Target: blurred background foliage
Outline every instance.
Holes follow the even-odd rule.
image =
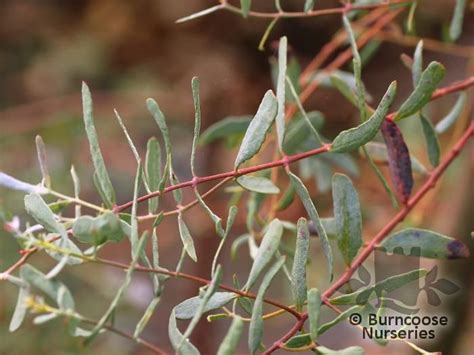
[[[188,163],[193,127],[193,107],[189,80],[195,75],[200,78],[204,128],[226,116],[254,113],[263,94],[272,84],[269,63],[274,55],[274,42],[282,35],[288,35],[292,55],[304,67],[341,26],[340,16],[280,20],[271,34],[264,51],[256,50],[268,22],[261,19],[245,19],[223,11],[183,24],[175,24],[175,20],[215,4],[208,0],[167,1],[151,0],[83,0],[67,1],[1,0],[0,8],[0,170],[31,183],[40,182],[34,142],[35,134],[41,134],[46,142],[53,185],[57,191],[71,192],[70,165],[74,164],[81,178],[83,199],[99,202],[91,178],[92,169],[81,117],[80,85],[83,79],[91,88],[95,104],[96,122],[103,153],[121,203],[131,199],[135,162],[113,114],[113,107],[119,111],[142,154],[150,135],[160,134],[146,111],[145,99],[152,96],[159,102],[169,121],[174,147],[175,169],[181,180],[190,178]],[[33,326],[30,321],[14,334],[8,334],[8,323],[15,304],[17,288],[2,283],[0,290],[0,354],[145,354],[143,350],[130,342],[112,335],[103,335],[89,348],[84,348],[79,340],[68,335],[61,319],[42,326]],[[473,192],[472,185],[474,158],[472,150],[453,164],[439,186],[425,198],[405,223],[433,229],[464,240],[472,247],[470,232],[473,228]],[[449,353],[466,354],[473,349],[474,289],[472,256],[469,260],[442,262],[439,272],[462,287],[461,293],[445,298],[436,313],[448,313],[452,328],[440,334],[428,349],[442,349]],[[399,59],[401,53],[413,54],[415,42],[400,34],[397,40],[384,41],[364,68],[363,77],[368,91],[377,103],[391,79],[399,81],[399,104],[412,89],[410,74]],[[124,275],[118,271],[92,265],[69,268],[60,276],[75,293],[81,313],[98,318]],[[443,44],[425,50],[425,61],[438,60],[447,66],[446,84],[474,74],[474,15],[471,2],[468,7],[458,50]],[[387,196],[365,162],[355,155],[360,165],[359,177],[355,177],[365,218],[364,236],[369,239],[394,213]],[[357,110],[332,89],[320,88],[305,105],[307,110],[319,110],[325,114],[324,136],[330,137],[357,122]],[[167,322],[171,306],[196,293],[196,284],[170,279],[163,300],[143,336],[169,350]],[[198,207],[185,214],[197,247],[200,263],[185,262],[185,269],[192,274],[207,276],[217,240],[207,216]],[[451,17],[454,0],[421,0],[415,16],[416,36],[440,40]],[[116,318],[118,328],[132,329],[152,296],[151,287],[145,275],[136,275]],[[198,173],[202,175],[231,169],[234,154],[221,143],[202,148],[198,153]],[[179,253],[176,221],[170,217],[159,228],[163,265],[174,265]],[[211,323],[199,326],[191,340],[206,354],[214,353],[226,326]],[[326,346],[338,348],[359,343],[360,333],[346,325],[341,325],[321,339]],[[403,127],[411,152],[427,164],[421,126],[405,121]],[[5,269],[18,258],[18,246],[7,233],[0,231],[0,269]],[[1,189],[0,209],[24,217],[22,195]],[[447,149],[473,114],[471,89],[468,107],[456,128],[441,136],[441,149]],[[226,282],[231,283],[231,271],[248,273],[249,256],[242,248],[237,259],[225,261]],[[448,112],[456,97],[452,95],[431,104],[429,116],[435,122]],[[310,184],[322,216],[332,213],[331,193],[318,194],[316,185]],[[274,319],[265,337],[272,340],[287,328],[289,317]],[[225,214],[228,195],[222,192],[209,200],[215,211]],[[127,246],[106,247],[105,254],[127,262]],[[232,234],[233,239],[245,231],[245,204],[241,204],[239,218]],[[279,217],[295,222],[304,212],[298,203]],[[405,345],[397,343],[384,349],[384,353],[411,352]],[[401,19],[384,29],[391,33],[402,33],[405,21]],[[309,281],[314,284],[325,272],[319,272],[317,254]],[[303,9],[303,1],[282,1],[287,11]],[[31,261],[40,267],[52,265],[48,258],[36,254]],[[287,298],[289,289],[273,286],[271,292],[278,298]],[[272,0],[254,1],[256,7],[272,11]],[[338,1],[317,1],[319,7],[337,7]],[[166,210],[174,208],[172,199],[165,199],[161,206]],[[365,343],[369,353],[379,353],[380,348]],[[391,259],[388,268],[401,262]]]

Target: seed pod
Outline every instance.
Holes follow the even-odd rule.
[[[381,131],[387,147],[388,155],[389,168],[393,185],[394,185],[397,195],[400,201],[405,204],[408,202],[413,185],[413,179],[410,160],[410,155],[408,149],[401,132],[397,125],[392,120],[384,120],[381,127]]]

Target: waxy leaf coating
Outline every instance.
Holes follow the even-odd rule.
[[[234,164],[235,168],[238,168],[241,164],[250,159],[259,151],[265,139],[266,135],[272,124],[276,116],[278,104],[275,96],[271,90],[268,90],[264,96],[258,109],[245,134]]]
[[[331,152],[345,152],[356,149],[372,140],[376,135],[388,112],[390,106],[395,96],[397,86],[396,82],[392,82],[387,90],[378,107],[369,119],[360,125],[345,131],[342,131],[334,140],[331,146]]]

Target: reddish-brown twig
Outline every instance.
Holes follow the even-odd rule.
[[[431,172],[428,178],[422,186],[417,192],[407,203],[376,235],[362,251],[347,270],[322,294],[322,298],[323,302],[336,292],[342,286],[349,281],[351,277],[362,264],[372,253],[377,245],[401,222],[402,222],[409,213],[430,189],[434,187],[437,181],[443,173],[456,157],[474,134],[474,122],[471,122],[470,126],[436,169]],[[289,331],[272,345],[264,354],[270,354],[279,348],[299,330],[304,324],[309,315],[305,312],[302,316]]]
[[[286,156],[281,159],[266,163],[240,169],[203,177],[196,177],[192,180],[169,186],[163,190],[163,194],[179,189],[193,186],[207,182],[218,180],[231,177],[237,177],[272,168],[285,166],[306,158],[327,152],[330,150],[330,144],[326,144],[319,148],[296,154]],[[431,99],[435,99],[454,92],[463,90],[474,85],[474,76],[467,79],[437,90],[436,90]],[[154,197],[161,195],[160,191],[156,191],[142,196],[137,199],[138,203],[142,202]],[[132,200],[121,205],[114,206],[114,212],[120,212],[132,206],[133,202]],[[393,118],[396,113],[392,113],[387,116],[387,119]]]
[[[404,4],[410,5],[411,1],[401,0],[396,0],[392,1],[388,1],[375,4],[359,5],[355,5],[347,2],[344,7],[317,10],[313,10],[306,12],[287,12],[283,11],[273,12],[269,12],[249,11],[248,16],[260,18],[295,18],[312,17],[335,14],[342,14],[353,11],[362,10],[368,10],[380,8],[385,8],[397,4],[399,5]],[[221,9],[225,9],[237,13],[241,14],[242,10],[235,6],[229,4],[225,1],[222,1],[220,7]]]

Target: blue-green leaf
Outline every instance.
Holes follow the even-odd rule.
[[[98,141],[97,134],[94,124],[92,100],[90,90],[84,81],[82,87],[83,115],[86,131],[89,142],[91,155],[95,171],[95,176],[97,177],[97,181],[100,186],[100,190],[103,194],[104,202],[108,208],[112,207],[115,203],[115,193],[107,171],[105,165]]]
[[[310,196],[308,191],[299,177],[290,172],[289,171],[289,175],[291,183],[294,187],[308,214],[317,232],[321,242],[323,250],[327,260],[327,264],[330,281],[333,277],[333,255],[331,247],[325,230],[322,224],[318,213]]]
[[[278,187],[274,185],[272,181],[264,177],[252,176],[247,175],[243,175],[236,179],[237,183],[245,189],[251,191],[267,194],[278,194],[280,191]]]
[[[463,23],[466,0],[456,0],[456,4],[455,6],[453,15],[449,29],[449,34],[450,38],[452,41],[456,41],[458,39],[462,32],[462,27]]]
[[[357,304],[362,305],[366,304],[366,303],[384,292],[389,293],[401,287],[426,275],[428,271],[424,269],[418,269],[420,270],[415,270],[402,274],[389,277],[375,284],[375,285],[360,289],[352,293],[343,295],[330,299],[330,303],[337,305]]]
[[[201,353],[198,350],[189,340],[184,338],[182,333],[180,331],[177,326],[176,320],[175,313],[174,309],[173,309],[170,316],[168,326],[168,333],[172,346],[176,350],[180,347],[179,354],[186,355],[196,355]]]
[[[185,250],[188,255],[192,260],[196,262],[197,258],[195,250],[194,243],[188,228],[184,221],[181,213],[179,214],[178,215],[178,224],[180,236]]]
[[[56,280],[52,280],[47,278],[44,274],[29,264],[24,264],[20,269],[20,277],[29,284],[39,289],[45,293],[60,306],[61,309],[66,310],[74,310],[75,306],[74,300],[71,293],[64,284]]]
[[[244,321],[239,316],[234,317],[230,327],[218,350],[217,355],[232,355],[236,354],[236,349],[242,333],[244,328]]]
[[[432,166],[434,167],[438,166],[440,159],[440,147],[438,139],[436,133],[435,129],[431,121],[422,114],[420,116],[423,131],[427,148],[429,160]]]
[[[421,74],[421,75],[414,90],[401,106],[394,119],[399,120],[412,115],[421,110],[430,100],[433,93],[445,75],[445,69],[443,65],[437,62],[433,61],[428,66]]]
[[[275,97],[271,90],[266,92],[266,93],[260,105],[245,134],[234,165],[236,169],[244,162],[253,157],[260,149],[265,139],[267,132],[270,128],[276,115],[278,105]]]
[[[9,325],[9,332],[13,332],[18,329],[21,325],[27,313],[27,307],[26,300],[30,297],[30,293],[28,287],[19,287],[19,291],[18,295],[17,302],[12,318]]]
[[[373,139],[379,130],[380,127],[388,112],[389,108],[395,96],[397,86],[396,82],[392,82],[387,90],[378,107],[369,119],[357,127],[341,132],[334,140],[331,147],[331,151],[336,152],[346,152],[357,148],[367,143]]]
[[[321,294],[319,290],[315,288],[309,290],[307,295],[308,305],[307,311],[309,320],[310,336],[313,341],[317,341],[318,333],[319,323],[321,303]]]
[[[200,103],[199,84],[200,86],[199,79],[193,76],[191,86],[192,84],[192,92],[194,105],[195,115],[195,122],[193,138],[191,156],[191,169],[193,176],[196,176],[195,165],[195,157],[199,136],[201,124],[201,107]]]
[[[336,224],[336,231],[339,249],[345,261],[346,265],[350,265],[362,245],[362,226],[360,206],[358,195],[351,181],[346,175],[340,174],[334,174],[332,182],[333,190],[332,190],[334,206],[334,213]]]
[[[50,188],[51,182],[51,180],[48,171],[46,155],[46,151],[44,142],[41,136],[37,135],[35,140],[36,142],[36,146],[38,159],[43,180],[42,181],[43,185],[48,188]]]
[[[464,107],[467,100],[467,95],[465,92],[461,92],[459,95],[457,100],[455,104],[448,114],[441,120],[436,124],[435,129],[436,133],[440,134],[445,132],[448,128],[452,126],[459,117],[460,117]]]
[[[256,351],[261,341],[263,334],[263,302],[264,296],[271,282],[274,277],[282,267],[285,261],[284,255],[277,260],[268,271],[263,279],[258,291],[252,310],[252,314],[249,329],[249,337],[248,341],[249,349],[253,354]]]
[[[421,77],[423,69],[423,40],[420,40],[417,45],[414,54],[412,68],[412,73],[413,85],[415,89]]]
[[[278,61],[278,74],[276,96],[277,96],[278,106],[277,112],[275,120],[276,121],[276,125],[278,144],[281,151],[282,149],[285,133],[285,107],[286,91],[285,93],[286,85],[287,55],[287,37],[282,37],[279,44]]]
[[[263,270],[269,263],[272,259],[275,253],[278,249],[283,231],[283,226],[279,219],[274,219],[269,225],[256,254],[248,279],[244,287],[244,290],[248,290],[252,287],[256,280]]]
[[[304,12],[308,13],[308,12],[312,11],[315,3],[315,0],[305,0],[304,8]]]
[[[301,311],[305,301],[306,301],[307,286],[306,273],[306,266],[308,257],[309,245],[309,233],[307,221],[305,218],[299,218],[297,225],[296,243],[292,271],[292,289],[297,311]]]
[[[245,114],[244,116],[230,116],[218,121],[210,126],[203,132],[199,138],[199,145],[206,145],[211,143],[219,139],[234,139],[238,137],[243,137],[253,117]]]
[[[393,253],[405,255],[422,256],[420,257],[439,259],[448,259],[467,258],[470,254],[469,249],[465,244],[460,241],[429,230],[414,228],[407,228],[392,235],[385,239],[378,249],[384,250],[389,253]]]
[[[145,160],[145,173],[148,185],[151,191],[158,191],[160,187],[161,175],[162,164],[161,163],[161,149],[158,141],[155,137],[151,137],[147,143],[147,150]],[[158,207],[159,199],[158,197],[148,199],[149,211],[151,214],[156,213]]]
[[[191,319],[194,317],[198,310],[199,305],[202,303],[203,298],[199,296],[195,296],[184,301],[174,307],[175,315],[176,319]],[[203,309],[203,313],[216,309],[220,308],[224,306],[231,301],[239,296],[232,292],[215,292],[208,300],[205,305]]]
[[[241,11],[244,18],[247,18],[249,14],[251,6],[251,0],[240,0],[241,7]]]

